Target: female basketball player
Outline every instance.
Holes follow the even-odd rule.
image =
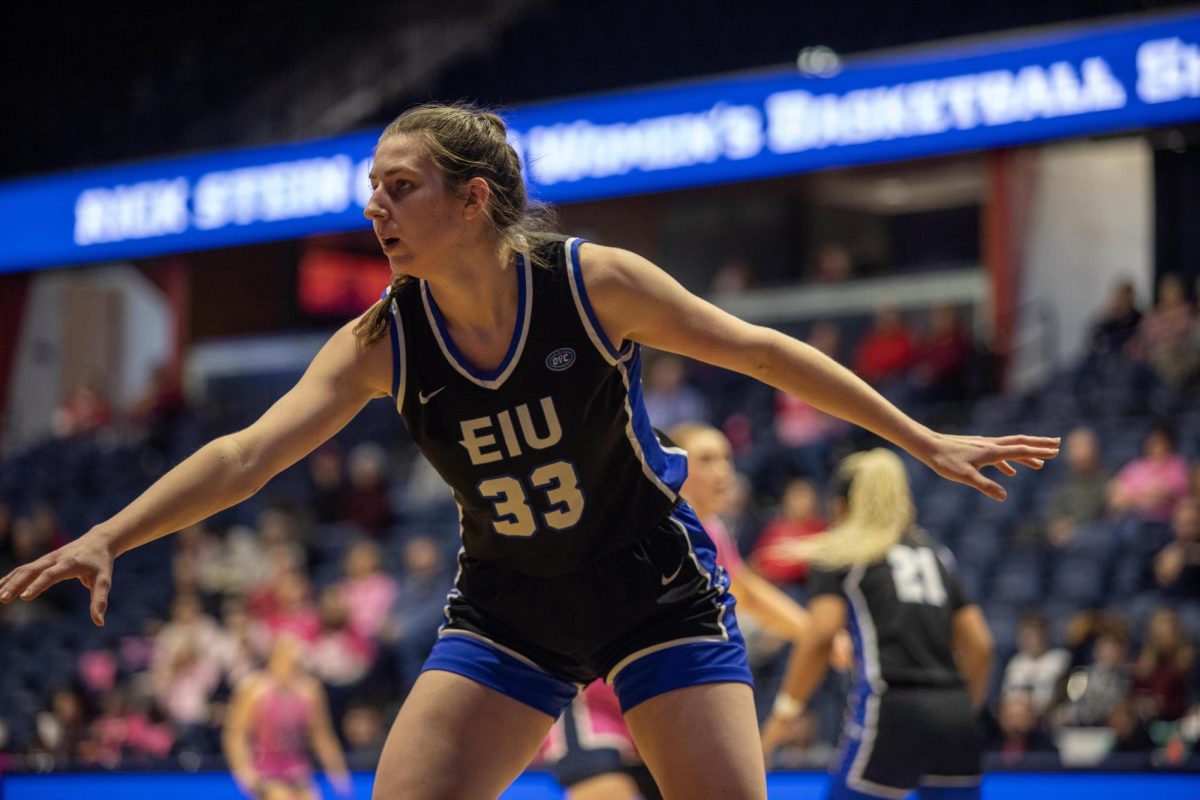
[[[715,569],[711,543],[677,499],[685,473],[684,456],[656,439],[641,404],[639,342],[757,377],[902,446],[940,474],[1002,500],[1005,490],[979,471],[989,464],[1013,475],[1013,462],[1036,468],[1059,451],[1057,439],[1021,436],[990,438],[942,435],[917,424],[837,363],[777,331],[750,325],[695,297],[653,264],[631,252],[533,233],[518,159],[500,117],[468,107],[422,106],[405,112],[384,130],[376,149],[367,214],[394,275],[385,299],[332,336],[298,384],[249,427],[210,443],[165,475],[132,504],[78,539],[0,580],[0,602],[34,598],[55,582],[76,577],[92,590],[91,615],[102,624],[116,556],[241,501],[339,430],[373,397],[391,396],[417,444],[454,490],[462,511],[463,556],[440,639],[393,727],[376,777],[376,795],[389,798],[495,798],[526,766],[577,684],[610,676],[642,755],[668,798],[764,798],[765,780],[744,650],[725,584]]]
[[[308,752],[310,743],[340,796],[350,796],[351,783],[339,743],[330,723],[325,693],[319,682],[304,673],[301,664],[302,642],[292,634],[282,633],[273,642],[266,670],[249,676],[240,684],[231,701],[223,737],[223,749],[237,783],[248,796],[260,800],[316,800],[320,795],[313,782]]]
[[[922,800],[971,800],[979,797],[981,747],[974,716],[986,697],[992,652],[991,635],[979,607],[966,600],[953,572],[951,555],[915,526],[915,512],[903,463],[892,451],[877,449],[847,457],[839,473],[837,521],[831,532],[778,547],[823,568],[810,572],[812,634],[803,640],[785,682],[790,696],[801,706],[821,683],[834,637],[848,625],[855,645],[855,686],[828,797],[836,799],[902,798],[915,788]]]

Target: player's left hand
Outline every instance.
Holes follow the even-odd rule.
[[[1060,443],[1059,437],[1044,437],[1020,435],[997,437],[966,436],[935,433],[932,446],[927,452],[916,454],[924,463],[944,478],[970,486],[998,501],[1003,501],[1008,494],[1001,485],[985,476],[981,471],[984,466],[996,466],[1004,475],[1013,476],[1017,471],[1014,463],[1041,470],[1046,460],[1058,456]]]

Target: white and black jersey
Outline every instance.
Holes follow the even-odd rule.
[[[546,237],[539,239],[532,259],[518,255],[518,311],[509,349],[499,367],[486,373],[465,361],[452,342],[434,296],[425,280],[404,284],[391,303],[390,331],[394,364],[393,392],[397,408],[418,447],[451,487],[460,509],[465,556],[523,575],[550,576],[570,573],[653,532],[674,506],[686,473],[686,454],[661,440],[650,425],[641,398],[641,354],[636,343],[610,343],[588,301],[579,256],[580,238]]]
[[[952,569],[953,559],[948,551],[934,542],[923,532],[916,528],[890,549],[885,558],[873,564],[836,572],[813,571],[808,581],[813,594],[835,594],[847,600],[850,632],[855,644],[857,682],[876,692],[895,685],[934,687],[961,685],[951,649],[951,621],[954,614],[968,602]]]
[[[944,798],[979,798],[981,744],[973,710],[952,656],[953,616],[968,603],[953,570],[953,556],[915,527],[879,561],[838,572],[813,571],[809,579],[814,595],[835,594],[847,602],[849,628],[855,648],[855,686],[848,706],[839,755],[833,766],[834,781],[830,796],[902,798],[915,788],[940,790]]]

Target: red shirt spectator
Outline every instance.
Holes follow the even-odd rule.
[[[930,310],[930,333],[921,346],[915,369],[918,383],[924,387],[959,383],[965,376],[972,347],[971,338],[961,325],[954,307],[942,304]]]
[[[801,583],[807,580],[808,565],[804,562],[797,562],[790,558],[779,558],[774,553],[775,546],[781,543],[809,536],[825,530],[827,523],[820,517],[817,491],[810,481],[798,479],[788,482],[781,499],[781,514],[767,525],[756,543],[751,558],[755,571],[774,583]]]
[[[860,342],[854,356],[854,370],[865,380],[873,384],[904,376],[915,363],[917,358],[917,347],[915,339],[907,327],[898,309],[889,306],[878,309],[873,325]]]

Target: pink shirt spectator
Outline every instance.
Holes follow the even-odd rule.
[[[786,392],[778,391],[775,398],[775,415],[774,424],[776,437],[781,444],[788,447],[800,447],[824,441],[840,433],[847,428],[846,423],[814,407],[802,400]]]
[[[263,621],[272,639],[281,632],[291,632],[307,644],[315,644],[321,632],[321,625],[319,615],[315,608],[307,607],[290,612],[275,611],[267,615]]]
[[[360,578],[347,578],[340,582],[339,587],[346,605],[351,626],[361,635],[370,639],[376,637],[386,622],[397,593],[397,586],[394,579],[384,573],[379,572]]]
[[[1140,458],[1128,463],[1114,478],[1116,495],[1119,505],[1129,505],[1142,520],[1157,522],[1169,522],[1175,503],[1188,492],[1188,475],[1186,461],[1176,454],[1166,458],[1155,460]]]

